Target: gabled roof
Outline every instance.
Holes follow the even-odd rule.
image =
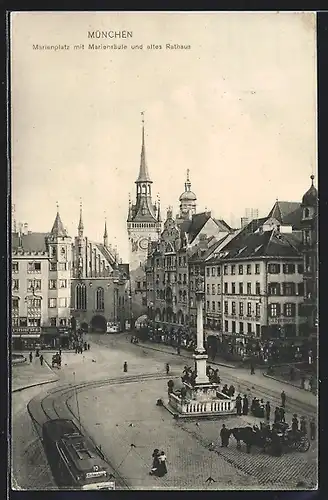
[[[282,225],[290,225],[296,229],[300,228],[301,212],[300,202],[276,201],[276,202],[268,215],[268,219],[270,217],[276,218]]]
[[[274,230],[250,234],[238,243],[234,238],[223,250],[227,253],[221,258],[224,260],[251,258],[268,257],[300,257],[301,254],[294,244],[297,241],[297,237],[292,237],[292,234],[282,234],[275,230]]]
[[[194,214],[191,221],[184,221],[181,226],[181,230],[186,232],[189,236],[189,242],[192,242],[197,236],[206,223],[211,217],[211,214],[207,212],[202,212],[204,213]]]
[[[113,255],[110,252],[103,244],[99,243],[94,243],[94,244],[98,249],[107,262],[112,266],[115,264],[115,259]]]
[[[233,229],[222,219],[213,219],[214,221],[218,226],[218,227],[223,229],[224,230],[230,231]]]
[[[12,251],[22,250],[26,252],[48,252],[46,242],[47,233],[30,232],[26,235],[22,234],[20,238],[19,237],[18,233],[12,233]],[[21,241],[21,247],[20,243],[19,238]]]

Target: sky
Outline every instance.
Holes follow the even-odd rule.
[[[276,200],[300,201],[310,184],[310,175],[317,172],[316,101],[316,38],[315,13],[236,13],[54,12],[18,12],[11,15],[11,145],[12,201],[15,206],[15,219],[28,223],[31,231],[50,232],[56,213],[57,202],[63,223],[71,236],[76,236],[79,216],[79,204],[82,199],[85,234],[92,240],[102,241],[106,215],[110,242],[117,247],[122,260],[128,260],[128,243],[126,227],[129,193],[134,200],[140,160],[141,138],[141,111],[145,112],[146,157],[151,178],[153,199],[160,193],[162,214],[170,204],[176,214],[188,169],[193,191],[197,194],[197,211],[211,210],[214,216],[236,225],[248,207],[258,208],[260,216],[266,216]],[[87,32],[96,30],[132,31],[132,39],[90,39]],[[126,50],[89,50],[89,43],[129,46]],[[39,50],[32,45],[70,45],[69,50]],[[167,49],[166,44],[190,45],[190,49]],[[161,45],[162,49],[146,49],[148,45]],[[132,49],[132,45],[143,45],[142,49]],[[84,50],[73,47],[84,43]]]

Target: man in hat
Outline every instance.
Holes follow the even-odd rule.
[[[295,434],[298,432],[299,427],[299,423],[298,419],[297,414],[294,414],[292,420],[292,426],[291,424],[292,433]]]
[[[243,402],[243,415],[248,415],[249,404],[248,399],[246,395],[244,395]]]
[[[270,403],[271,402],[267,401],[265,407],[266,420],[269,421],[270,421],[270,414],[271,410]]]
[[[239,415],[239,417],[242,413],[242,399],[240,395],[241,394],[238,394],[236,400],[236,407],[237,415]]]
[[[221,442],[221,447],[228,447],[229,441],[230,432],[229,431],[226,427],[225,424],[222,424],[222,427],[220,432]]]
[[[301,416],[300,423],[300,429],[301,433],[305,436],[307,435],[307,425],[306,420],[304,416]]]
[[[284,389],[281,393],[281,407],[285,408],[286,400],[286,395],[284,391]]]

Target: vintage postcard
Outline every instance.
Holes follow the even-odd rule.
[[[9,21],[12,204],[11,317],[8,331],[12,348],[12,489],[26,490],[310,490],[318,487],[318,257],[316,13],[306,12],[39,12],[11,12]]]

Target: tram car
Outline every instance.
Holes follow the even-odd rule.
[[[44,423],[42,429],[42,439],[44,448],[55,479],[59,487],[67,489],[82,490],[110,490],[115,489],[115,483],[108,464],[105,460],[100,450],[88,439],[79,430],[72,420],[64,419],[53,419]]]

